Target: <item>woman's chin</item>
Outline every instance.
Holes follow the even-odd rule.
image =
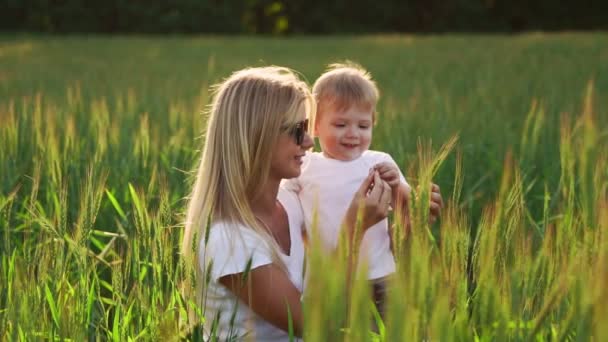
[[[292,170],[286,178],[288,179],[292,178],[296,178],[300,176],[301,172],[301,168],[297,167],[299,168]]]

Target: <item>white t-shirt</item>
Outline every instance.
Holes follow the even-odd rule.
[[[251,260],[251,269],[272,263],[270,250],[258,234],[246,226],[221,222],[215,222],[210,225],[209,239],[207,244],[201,239],[198,254],[199,261],[204,275],[211,266],[211,279],[204,295],[205,334],[209,334],[213,321],[217,319],[217,334],[220,340],[289,341],[288,333],[267,322],[254,312],[231,291],[219,282],[219,278],[226,275],[242,273],[246,270],[249,260]],[[280,256],[287,267],[290,279],[298,290],[303,291],[303,273],[304,247],[302,239],[303,220],[302,211],[298,198],[293,193],[283,190],[279,190],[278,197],[288,216],[291,243],[290,254],[286,255],[279,251]]]
[[[309,152],[305,156],[301,174],[298,178],[283,180],[280,186],[298,194],[304,213],[305,226],[309,234],[312,234],[313,216],[318,214],[318,229],[324,249],[328,252],[334,250],[337,246],[341,224],[354,195],[373,166],[381,162],[389,162],[397,165],[388,153],[367,150],[358,158],[351,161],[342,161],[326,157],[320,152]],[[389,220],[385,219],[368,229],[364,235],[361,248],[360,261],[365,257],[368,264],[368,279],[377,279],[395,272],[395,263],[390,247],[390,238],[387,233]],[[400,171],[401,182],[407,183]]]

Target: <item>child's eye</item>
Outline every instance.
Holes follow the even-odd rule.
[[[366,125],[360,125],[359,128],[363,129],[367,129],[370,127]]]
[[[345,124],[343,123],[335,123],[334,126],[337,127],[345,127]]]

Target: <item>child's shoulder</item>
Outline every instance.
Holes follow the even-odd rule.
[[[362,157],[375,162],[392,161],[393,161],[393,159],[388,153],[380,151],[372,150],[368,150],[363,153]]]
[[[302,184],[312,177],[315,178],[315,172],[318,171],[319,167],[318,165],[320,157],[318,152],[307,151],[302,159],[301,172],[299,176],[294,178],[287,179],[283,179],[280,184],[281,187],[287,190],[298,193],[302,190]]]
[[[303,159],[303,170],[309,168],[314,165],[315,167],[320,164],[322,164],[326,162],[327,158],[322,152],[308,151],[307,151]]]
[[[318,159],[325,158],[323,152],[317,151],[306,151],[305,157],[311,159]]]

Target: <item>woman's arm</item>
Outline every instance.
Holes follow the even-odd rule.
[[[342,228],[343,227],[353,246],[357,246],[361,241],[363,234],[358,233],[362,233],[370,227],[387,217],[389,208],[391,204],[392,195],[390,186],[380,178],[379,173],[372,169],[355,194],[343,220]]]
[[[342,225],[347,238],[338,240],[348,243],[346,246],[339,246],[339,248],[346,248],[348,260],[347,261],[347,279],[348,293],[350,293],[350,287],[352,276],[356,270],[361,242],[364,234],[367,229],[387,217],[392,198],[391,187],[380,178],[380,173],[372,169],[356,193],[348,209]]]
[[[273,264],[261,266],[249,271],[247,280],[243,280],[243,273],[228,275],[219,278],[220,283],[227,287],[257,314],[268,322],[285,331],[289,330],[289,324],[288,309],[291,314],[294,335],[298,337],[302,337],[303,317],[302,308],[300,299],[301,294],[281,268]]]

